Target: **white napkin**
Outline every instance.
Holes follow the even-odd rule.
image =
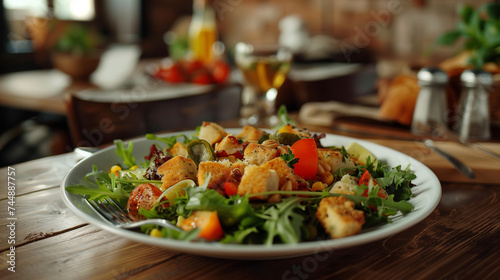
[[[122,86],[130,78],[136,67],[141,54],[141,50],[139,46],[135,45],[113,45],[102,55],[100,64],[96,70],[91,76],[91,81],[95,84],[104,89],[113,89]]]
[[[326,102],[313,102],[305,103],[301,108],[299,112],[299,119],[302,124],[324,126],[331,126],[333,123],[336,117],[345,116],[349,116],[362,117],[377,120],[382,120],[379,115],[379,110],[378,108],[366,106],[349,104],[335,101],[330,101]]]

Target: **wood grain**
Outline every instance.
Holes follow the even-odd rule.
[[[84,225],[86,222],[74,215],[66,206],[62,200],[59,186],[41,191],[35,192],[17,197],[15,204],[15,218],[17,218],[16,237],[16,246],[18,246],[55,235]],[[10,221],[7,220],[7,204],[8,200],[4,199],[0,201],[0,228],[5,229],[7,225]],[[11,246],[2,240],[0,244],[0,250],[4,250]]]
[[[370,139],[364,139],[388,147],[406,154],[421,162],[432,170],[442,182],[464,182],[494,184],[500,184],[500,160],[497,159],[477,149],[465,146],[459,143],[442,141],[435,141],[436,146],[440,148],[444,151],[455,157],[471,168],[476,176],[476,179],[470,179],[453,168],[451,164],[439,155],[428,148],[421,142],[411,141],[390,140]],[[480,143],[484,146],[494,152],[500,154],[500,143]]]
[[[54,235],[48,235],[18,246],[16,250],[18,272],[14,274],[6,271],[6,250],[1,251],[1,279],[178,279],[362,279],[368,277],[372,279],[500,279],[500,260],[497,255],[500,250],[500,210],[500,191],[499,187],[474,184],[458,184],[444,183],[442,200],[435,211],[420,223],[407,230],[383,240],[352,248],[287,259],[269,260],[230,260],[183,254],[160,248],[129,241],[90,225],[84,225],[74,228],[66,224],[67,230]],[[46,210],[38,212],[32,204],[22,204],[34,210],[26,210],[19,222],[21,228],[33,223],[40,216],[47,229],[64,223],[60,220],[50,223],[51,211]],[[55,196],[54,188],[28,195],[35,197],[45,192],[44,198]],[[77,219],[68,213],[64,220]],[[45,210],[50,202],[39,207]],[[47,199],[54,203],[58,199]],[[33,215],[29,221],[26,215]],[[27,197],[23,203],[29,202]]]

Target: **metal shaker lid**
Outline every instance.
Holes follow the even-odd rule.
[[[492,85],[493,81],[493,79],[491,73],[481,70],[466,70],[462,72],[461,77],[460,75],[462,85],[468,87],[475,87],[479,85],[486,86]]]
[[[420,85],[446,85],[448,82],[448,77],[447,73],[442,70],[438,68],[431,67],[429,68],[423,68],[418,72],[417,76]]]

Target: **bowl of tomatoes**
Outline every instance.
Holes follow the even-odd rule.
[[[229,78],[231,69],[228,63],[222,60],[218,60],[208,63],[204,63],[200,60],[196,59],[190,59],[174,60],[170,58],[165,58],[155,65],[148,69],[149,74],[159,80],[172,84],[188,83],[201,85],[220,84],[224,84]]]

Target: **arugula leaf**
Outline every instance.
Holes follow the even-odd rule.
[[[303,216],[296,212],[296,209],[305,210],[305,206],[301,204],[301,198],[297,197],[284,198],[282,202],[276,204],[272,207],[266,209],[263,213],[257,216],[266,220],[262,226],[267,232],[267,237],[264,244],[269,245],[273,245],[275,237],[279,237],[282,242],[295,244],[301,241],[301,226],[304,220]]]
[[[187,192],[189,199],[185,207],[189,210],[197,210],[216,211],[221,221],[224,226],[231,226],[236,224],[245,217],[254,215],[254,210],[250,204],[248,196],[238,197],[240,196],[232,196],[228,198],[225,197],[215,190],[211,189],[200,191],[199,187],[188,187]]]
[[[278,117],[280,121],[279,122],[273,129],[276,130],[287,124],[289,124],[295,126],[295,123],[289,116],[285,105],[282,105],[278,108],[277,113]]]
[[[411,181],[415,179],[416,175],[410,170],[409,166],[404,170],[401,169],[401,165],[396,167],[389,170],[391,171],[387,171],[387,169],[382,169],[384,174],[380,177],[374,179],[386,190],[388,194],[394,194],[394,200],[397,201],[407,200],[411,198],[413,194],[411,189],[412,185]]]
[[[178,139],[179,138],[183,137],[184,138],[183,143],[187,144],[188,143],[192,140],[197,138],[194,136],[190,137],[183,134],[176,135],[168,137],[159,137],[154,134],[147,134],[146,133],[145,138],[149,140],[154,140],[162,142],[167,144],[167,148],[171,148],[175,143],[179,142]]]
[[[118,200],[127,199],[128,199],[129,196],[122,193],[115,193],[111,191],[103,184],[98,184],[99,188],[95,189],[96,188],[90,188],[86,186],[78,184],[79,185],[74,185],[68,186],[66,187],[66,191],[70,193],[76,194],[84,196],[89,196],[88,200],[99,200],[105,197],[108,197],[113,198]]]
[[[385,199],[378,196],[379,186],[375,186],[372,190],[368,192],[368,197],[362,196],[362,195],[368,187],[364,185],[360,185],[355,187],[355,195],[345,195],[348,199],[357,203],[361,203],[365,206],[371,206],[376,207],[379,215],[395,215],[399,210],[402,214],[406,214],[410,212],[414,209],[414,206],[408,202],[403,200],[401,201],[394,201],[394,195],[390,195]]]
[[[114,140],[114,144],[116,145],[115,152],[115,153],[123,159],[125,165],[129,167],[129,168],[137,164],[135,162],[135,157],[132,156],[133,146],[133,142],[131,141],[128,142],[127,148],[124,147],[123,142],[124,141],[117,139],[119,140]]]
[[[109,175],[105,172],[101,170],[98,170],[96,165],[93,165],[93,170],[85,175],[85,181],[89,183],[89,185],[93,186],[97,186],[97,188],[93,187],[88,187],[80,184],[76,185],[67,186],[66,189],[67,192],[84,196],[88,196],[88,200],[100,200],[109,197],[114,199],[118,201],[122,204],[128,200],[129,196],[129,192],[122,187],[124,187],[121,183],[117,183],[116,176],[113,174]],[[125,187],[130,186],[126,182]]]
[[[169,238],[177,240],[188,241],[194,240],[198,238],[198,234],[200,230],[199,228],[196,228],[192,230],[188,231],[181,231],[169,228],[163,227],[161,227],[160,231],[162,235],[163,238]],[[156,225],[143,225],[140,230],[146,234],[150,234],[151,231],[156,228],[160,227]]]
[[[247,227],[242,227],[235,231],[231,234],[226,234],[224,238],[220,241],[218,242],[225,244],[233,243],[240,244],[244,243],[245,239],[251,235],[252,234],[258,233],[258,229],[256,227],[252,227],[246,228]]]
[[[281,157],[289,167],[293,169],[295,164],[300,160],[297,158],[295,158],[295,156],[291,150],[292,149],[288,148],[288,152],[285,154],[281,155]]]

